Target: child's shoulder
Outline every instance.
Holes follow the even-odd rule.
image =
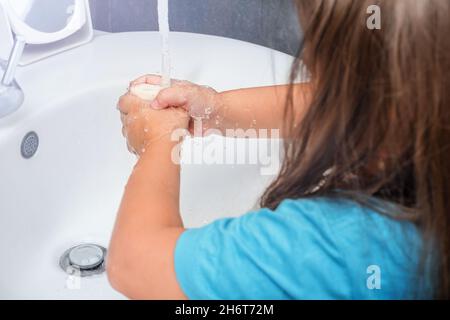
[[[282,202],[275,211],[271,211],[263,209],[259,213],[273,216],[275,220],[281,219],[289,228],[301,230],[306,228],[312,232],[317,232],[328,237],[332,238],[338,243],[350,244],[359,241],[363,239],[368,241],[385,245],[388,240],[392,247],[420,246],[422,240],[418,229],[413,223],[395,218],[396,211],[391,212],[391,215],[384,214],[354,201],[342,198],[332,198],[318,197],[316,198],[311,198],[292,200],[289,199]]]
[[[389,242],[389,248],[399,253],[407,253],[413,247],[419,247],[422,241],[419,230],[413,223],[397,219],[369,208],[354,201],[342,198],[334,198],[316,197],[318,198],[289,199],[285,200],[274,210],[263,208],[233,220],[239,229],[258,234],[263,230],[267,230],[273,237],[288,238],[292,241],[298,240],[304,243],[306,238],[310,238],[317,242],[328,242],[333,246],[348,249],[353,248],[355,243],[363,243],[375,250],[382,250]]]
[[[332,198],[319,197],[315,198],[309,198],[293,200],[289,199],[283,201],[273,213],[283,219],[287,219],[301,223],[309,222],[318,225],[328,225],[333,227],[334,232],[339,232],[339,230],[364,228],[367,233],[369,227],[375,228],[378,227],[388,228],[387,231],[396,231],[403,230],[414,233],[418,232],[414,224],[404,220],[396,219],[394,215],[402,213],[396,212],[393,206],[387,203],[385,205],[393,208],[388,215],[377,211],[355,201],[343,198]],[[378,200],[378,206],[382,207],[382,202]],[[375,232],[379,233],[380,229]]]

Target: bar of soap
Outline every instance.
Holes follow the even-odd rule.
[[[143,84],[139,84],[130,88],[130,92],[141,99],[149,101],[153,101],[161,90],[162,90],[162,87],[158,85]]]

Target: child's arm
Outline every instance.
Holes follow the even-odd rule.
[[[128,140],[129,148],[140,156],[126,187],[116,221],[109,248],[107,263],[108,278],[114,288],[130,298],[141,299],[181,299],[185,298],[177,282],[174,267],[174,250],[177,239],[184,230],[179,211],[180,167],[172,159],[172,153],[178,142],[171,141],[171,134],[175,129],[187,130],[189,119],[185,111],[178,109],[170,109],[158,111],[152,110],[136,97],[126,94],[119,103],[124,125],[123,131]]]
[[[219,117],[224,119],[219,124],[218,128],[223,132],[227,129],[248,129],[252,128],[257,129],[281,129],[284,122],[284,111],[288,94],[289,85],[281,85],[279,86],[274,86],[251,88],[226,91],[218,94],[219,107],[218,111]],[[310,84],[295,84],[293,93],[296,121],[300,121],[306,109],[310,93]],[[211,119],[210,124],[215,119]]]
[[[272,86],[232,90],[219,93],[210,88],[201,86],[185,81],[178,81],[174,80],[172,87],[161,91],[152,105],[153,108],[158,109],[169,107],[180,107],[186,110],[192,115],[203,117],[203,129],[218,129],[224,134],[226,129],[281,129],[284,122],[283,115],[289,88],[289,85]],[[293,94],[296,121],[300,121],[307,108],[311,94],[311,83],[295,84]],[[148,75],[141,78],[132,83],[133,85],[141,83],[157,84],[161,81],[159,76]]]

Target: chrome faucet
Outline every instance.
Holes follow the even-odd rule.
[[[22,90],[14,78],[17,68],[25,46],[25,42],[24,38],[20,36],[15,36],[15,43],[7,64],[2,64],[0,61],[0,71],[4,71],[0,84],[0,118],[8,115],[20,108],[24,100],[24,95]]]

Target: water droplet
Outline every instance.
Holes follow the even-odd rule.
[[[141,153],[145,153],[146,152],[146,148],[142,148],[141,151]]]
[[[205,111],[205,115],[208,115],[212,113],[212,107],[209,107],[205,108],[204,113]]]
[[[149,129],[148,128],[144,128],[144,132],[147,133],[149,132]]]

